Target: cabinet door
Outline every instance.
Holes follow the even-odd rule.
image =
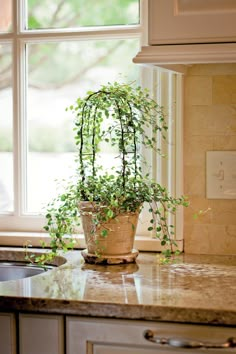
[[[229,42],[236,40],[236,33],[235,29],[236,17],[236,1],[228,0],[149,0],[149,44],[167,44],[190,43],[196,43]]]
[[[63,316],[46,315],[24,314],[20,314],[19,321],[19,343],[20,347],[19,354],[64,354],[64,333]]]
[[[93,319],[88,319],[72,317],[67,317],[66,321],[67,343],[67,354],[143,354],[152,354],[156,353],[156,348],[144,340],[142,333],[138,332],[135,325],[136,321]],[[164,354],[164,352],[160,352],[160,354]]]
[[[16,354],[16,330],[15,319],[14,314],[8,313],[1,313],[0,316],[0,353],[3,354]]]

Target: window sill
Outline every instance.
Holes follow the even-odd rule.
[[[49,244],[50,238],[48,234],[43,232],[10,232],[6,231],[6,232],[2,231],[0,234],[0,245],[6,247],[6,246],[13,247],[27,247],[25,246],[41,247],[41,242],[43,241]],[[157,251],[161,251],[161,248],[159,240],[155,239],[145,236],[136,236],[134,247],[141,251],[151,251],[155,252]],[[76,236],[77,244],[76,249],[82,249],[87,247],[84,240],[84,236],[81,234]],[[179,249],[182,250],[183,248],[183,241],[177,241]]]

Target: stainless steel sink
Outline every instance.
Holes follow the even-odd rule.
[[[29,264],[25,262],[11,261],[0,261],[0,282],[25,278],[34,276],[54,268],[56,266],[47,266],[44,268],[34,265]]]
[[[56,267],[58,267],[66,263],[67,259],[60,255],[55,257],[50,263],[44,267],[40,267],[40,266],[36,264],[32,264],[26,260],[26,254],[29,260],[31,256],[40,256],[46,252],[39,249],[33,249],[27,251],[23,248],[7,247],[0,247],[0,282],[12,280],[16,280],[31,277],[51,270]]]

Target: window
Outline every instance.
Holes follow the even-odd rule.
[[[44,223],[43,210],[47,203],[57,192],[55,178],[59,181],[68,177],[73,169],[74,159],[73,133],[70,124],[70,118],[64,109],[74,102],[78,96],[89,90],[109,81],[138,81],[152,89],[165,104],[170,105],[170,100],[175,101],[175,92],[166,92],[169,100],[161,98],[160,87],[168,87],[173,90],[176,85],[176,74],[161,73],[159,69],[144,69],[132,63],[132,59],[138,51],[145,35],[144,34],[147,0],[112,0],[112,7],[109,0],[96,1],[92,0],[21,0],[15,1],[1,0],[0,25],[0,185],[0,230],[2,236],[10,236],[3,244],[11,244],[10,237],[16,232],[22,232],[20,241],[12,238],[14,244],[22,245],[22,241],[29,238],[32,242],[33,233],[42,232]],[[138,233],[146,237],[146,223],[142,216]],[[156,157],[150,156],[155,172],[157,164]],[[172,121],[175,114],[173,106],[170,115]],[[165,168],[161,170],[163,178]],[[161,178],[154,173],[154,177]]]

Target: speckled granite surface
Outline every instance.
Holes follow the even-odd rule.
[[[56,269],[33,277],[14,281],[0,282],[0,311],[31,311],[101,317],[135,319],[197,323],[232,325],[236,325],[236,256],[215,256],[181,255],[175,263],[168,265],[158,265],[156,253],[141,253],[137,259],[137,264],[106,266],[91,265],[85,264],[79,251],[74,251],[66,254],[67,262]],[[23,259],[24,252],[17,253],[15,249],[0,248],[0,259]]]

